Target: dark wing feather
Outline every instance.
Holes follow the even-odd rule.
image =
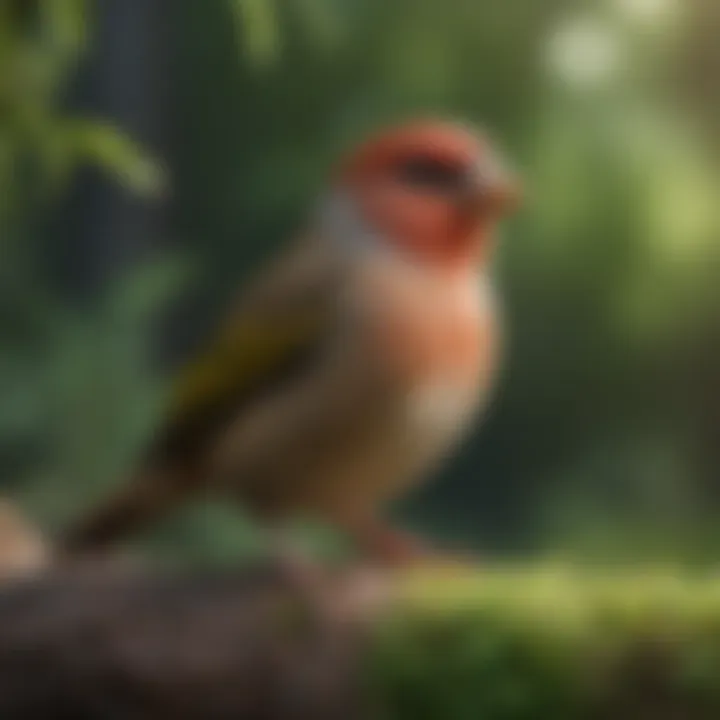
[[[324,246],[304,244],[284,258],[243,295],[208,349],[180,373],[168,410],[167,419],[152,449],[152,457],[174,457],[196,453],[232,417],[237,417],[244,406],[292,379],[310,363],[325,340],[335,305],[335,299],[341,275],[336,261]]]
[[[323,344],[336,307],[334,300],[342,274],[337,272],[336,258],[322,246],[305,243],[284,258],[247,291],[207,351],[181,373],[168,413],[168,419],[151,447],[143,467],[114,496],[71,528],[59,545],[66,552],[78,552],[116,542],[156,520],[203,484],[202,459],[204,449],[231,419],[237,419],[247,404],[270,392],[302,370]]]

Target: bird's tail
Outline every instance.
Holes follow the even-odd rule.
[[[0,499],[0,582],[26,576],[41,570],[49,565],[51,554],[48,546],[39,530],[29,522],[18,508],[8,500]]]
[[[189,488],[181,473],[160,467],[142,471],[99,507],[93,510],[67,531],[61,541],[61,550],[64,554],[72,556],[89,552],[100,551],[127,539],[159,520],[175,507],[186,495]]]

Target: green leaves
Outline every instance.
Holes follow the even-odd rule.
[[[286,13],[284,5],[275,0],[228,0],[236,24],[237,40],[247,60],[258,67],[269,67],[281,58],[283,46],[283,33],[293,31],[287,26],[294,21],[301,28],[315,41],[322,43],[332,42],[338,35],[339,30],[337,6],[327,0],[296,0]]]
[[[58,303],[48,315],[44,327],[35,331],[31,342],[43,352],[28,355],[25,363],[7,357],[8,368],[0,368],[0,377],[11,383],[6,412],[0,412],[0,435],[5,442],[27,437],[42,450],[42,455],[28,472],[29,477],[24,489],[49,520],[66,517],[76,506],[80,496],[85,502],[101,495],[114,480],[128,471],[154,424],[161,409],[165,388],[154,373],[151,341],[158,326],[158,316],[185,285],[189,276],[187,264],[180,259],[161,257],[134,270],[115,280],[96,301],[96,309],[75,311]],[[63,503],[56,502],[60,485],[63,489]]]
[[[39,0],[25,3],[0,3],[0,183],[4,189],[0,203],[0,305],[4,343],[0,364],[0,450],[22,457],[11,470],[14,477],[22,477],[22,491],[49,520],[64,516],[76,506],[79,497],[102,489],[128,466],[149,431],[163,392],[151,369],[151,340],[157,317],[187,279],[187,267],[182,261],[164,257],[115,281],[96,300],[94,309],[74,307],[47,281],[45,251],[36,228],[81,167],[93,166],[116,180],[126,190],[152,199],[163,195],[168,184],[160,165],[111,122],[70,116],[63,107],[61,97],[85,48],[91,19],[89,0]],[[17,454],[16,449],[28,446],[32,451]]]
[[[143,325],[152,320],[165,309],[168,303],[176,298],[180,290],[185,287],[191,276],[191,266],[183,258],[163,256],[144,263],[116,281],[109,287],[103,306],[109,317],[134,326]]]
[[[279,18],[274,0],[230,0],[231,7],[236,23],[236,29],[239,43],[244,49],[249,60],[260,66],[265,66],[276,60],[279,54],[280,44]]]
[[[86,161],[99,167],[111,174],[125,187],[142,195],[157,197],[165,191],[167,184],[167,178],[157,162],[152,160],[129,138],[111,124],[106,122],[95,122],[84,120],[75,120],[67,124],[66,133],[68,144],[74,151],[78,160]]]
[[[716,687],[720,663],[720,585],[713,577],[694,577],[666,570],[614,573],[573,571],[570,567],[517,569],[492,568],[481,571],[424,570],[400,581],[396,602],[375,627],[367,659],[367,670],[376,701],[387,720],[540,720],[579,720],[592,717],[680,717],[697,720],[719,716],[720,702]],[[659,697],[663,701],[662,713],[652,714]]]
[[[0,17],[0,176],[5,196],[31,214],[39,210],[35,205],[66,188],[76,169],[82,165],[97,166],[114,177],[128,190],[149,196],[159,196],[165,189],[167,183],[158,163],[150,158],[129,138],[107,121],[96,121],[68,116],[63,110],[60,98],[85,48],[90,17],[87,0],[39,0],[27,4],[28,10],[20,13],[5,6]]]

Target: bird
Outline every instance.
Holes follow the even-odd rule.
[[[62,546],[70,553],[98,551],[129,538],[178,507],[206,495],[241,505],[267,528],[282,528],[290,518],[311,517],[325,521],[346,534],[360,552],[380,563],[401,566],[432,552],[423,541],[384,519],[387,507],[433,474],[489,404],[502,358],[502,319],[491,271],[500,222],[519,206],[520,184],[486,133],[470,125],[443,119],[415,119],[381,129],[362,139],[336,163],[302,231],[243,288],[206,348],[180,371],[161,426],[149,444],[135,474],[101,505],[79,520],[66,534]]]

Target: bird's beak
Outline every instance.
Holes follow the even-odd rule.
[[[463,194],[463,203],[479,216],[499,219],[513,213],[520,205],[522,193],[519,180],[508,170],[498,163],[490,162],[485,159],[474,166],[468,175],[466,188]]]

